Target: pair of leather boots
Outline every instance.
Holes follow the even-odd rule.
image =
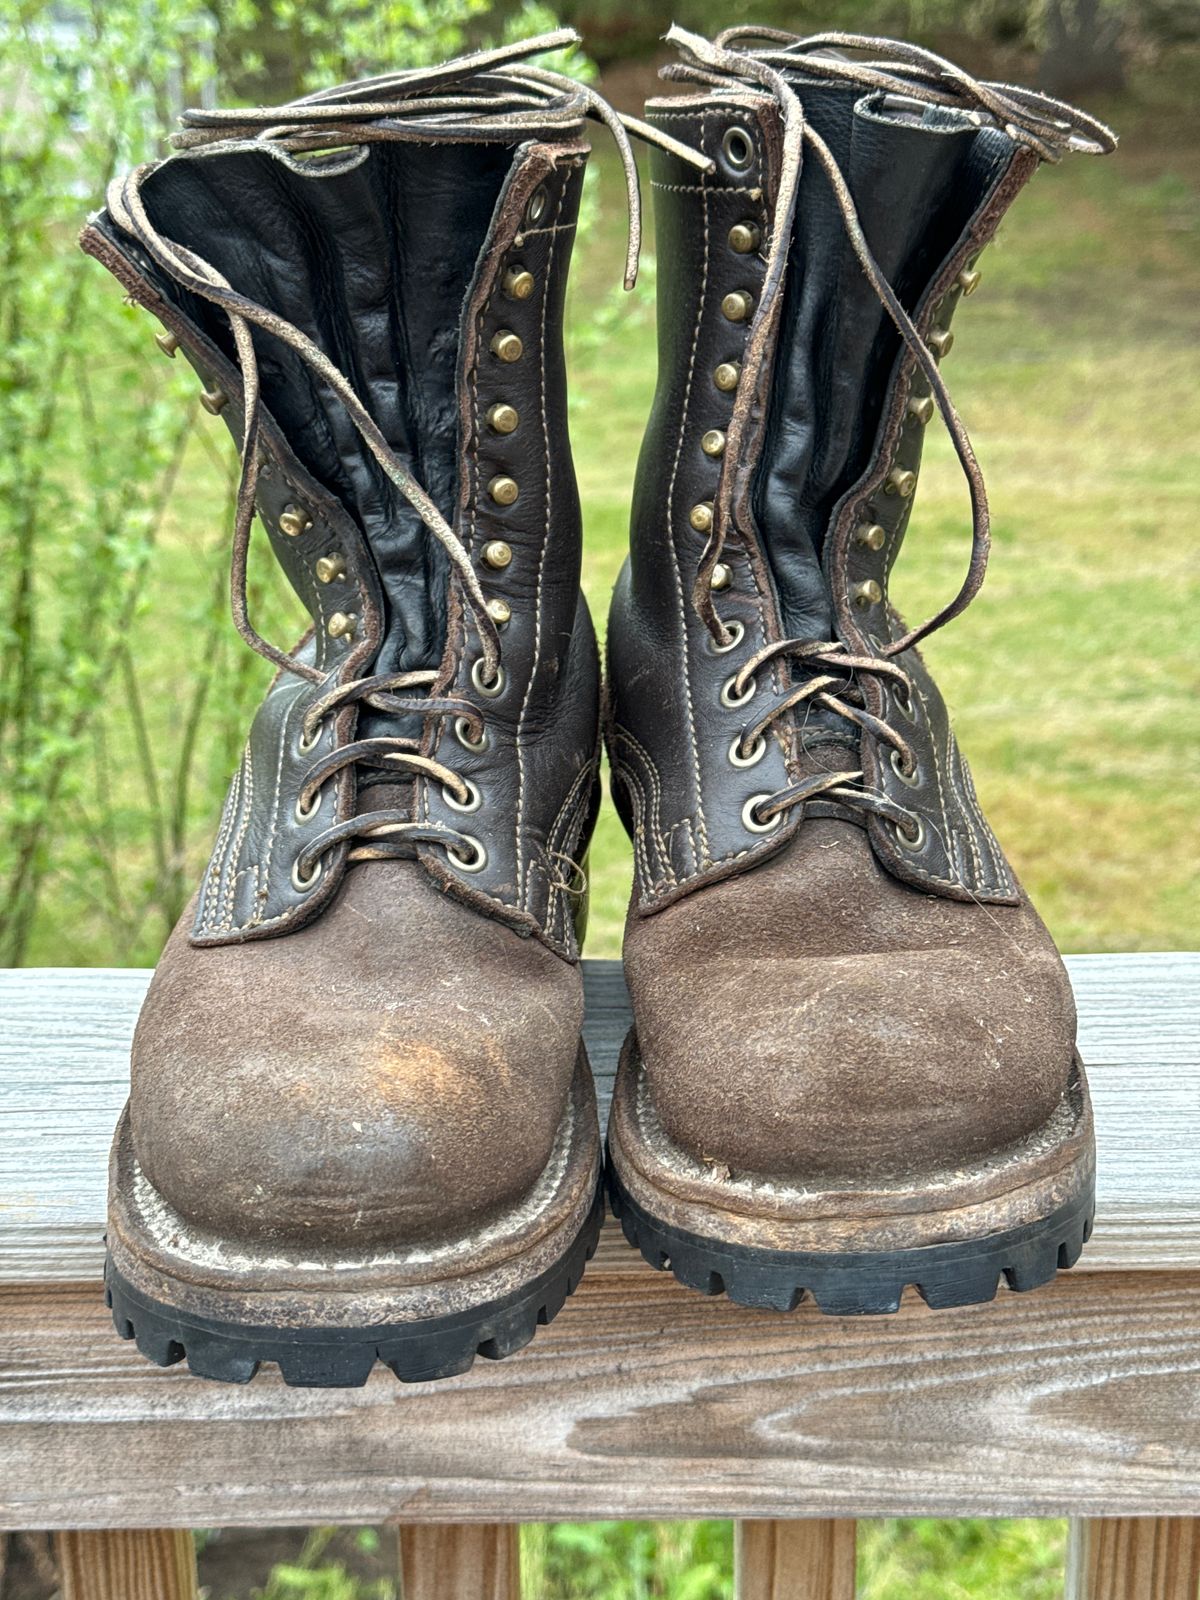
[[[580,583],[581,519],[568,442],[562,311],[593,116],[615,133],[631,184],[631,278],[637,262],[637,184],[624,123],[589,89],[529,62],[560,35],[259,110],[189,112],[174,155],[117,181],[82,242],[160,322],[159,346],[184,355],[242,451],[233,561],[235,622],[278,672],[254,721],[198,894],[165,948],[136,1031],[131,1098],[113,1145],[107,1284],[118,1329],[153,1360],[240,1382],[270,1360],[291,1384],[359,1385],[379,1359],[404,1380],[435,1379],[516,1350],[556,1313],[581,1276],[603,1218],[601,1138],[581,1031],[585,856],[600,799],[601,723],[637,873],[624,948],[635,1023],[623,1051],[608,1137],[607,1187],[629,1240],[688,1285],[755,1307],[890,1311],[910,1283],[935,1307],[1040,1285],[1081,1251],[1094,1205],[1093,1129],[1065,969],[985,822],[918,640],[962,609],[980,584],[989,540],[984,486],[940,373],[953,315],[1004,212],[1041,161],[1113,143],[1100,124],[1031,92],[977,81],[927,53],[883,40],[741,32],[710,42],[675,31],[682,93],[654,101],[631,130],[651,145],[659,283],[657,392],[637,470],[631,547],[609,614],[606,684]],[[911,510],[926,426],[941,415],[968,477],[973,513],[971,568],[956,598],[913,629],[890,606],[887,586]],[[246,611],[245,560],[255,514],[312,624],[291,653],[261,639]]]

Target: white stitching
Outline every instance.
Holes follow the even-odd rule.
[[[675,493],[684,442],[690,423],[689,410],[701,330],[703,322],[709,273],[710,245],[708,190],[703,185],[703,265],[685,389],[683,397],[677,446],[667,493],[666,516],[671,546],[672,564],[681,633],[683,678],[691,746],[692,768],[696,791],[696,806],[702,852],[701,859],[707,860],[709,855],[695,713],[689,666],[689,639],[679,542],[675,530]]]
[[[552,245],[547,254],[540,323],[539,377],[539,413],[542,429],[545,472],[543,533],[536,577],[533,654],[529,669],[525,693],[518,716],[515,742],[518,770],[518,789],[515,821],[516,881],[517,900],[522,909],[529,910],[529,897],[524,860],[523,823],[525,791],[525,766],[522,736],[541,658],[541,645],[544,575],[548,549],[552,534],[553,480],[546,399],[546,341],[547,315],[555,253]],[[566,175],[555,173],[560,180],[555,216],[561,216],[567,189]]]

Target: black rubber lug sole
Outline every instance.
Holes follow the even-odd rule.
[[[117,1331],[151,1361],[164,1368],[186,1360],[193,1374],[222,1382],[249,1383],[262,1364],[277,1364],[286,1385],[298,1387],[361,1387],[379,1361],[404,1383],[435,1381],[469,1371],[477,1355],[494,1361],[512,1354],[532,1341],[538,1327],[550,1323],[576,1288],[595,1249],[604,1214],[603,1195],[599,1190],[586,1224],[561,1260],[538,1278],[506,1298],[445,1318],[361,1328],[278,1328],[223,1322],[192,1315],[184,1317],[170,1307],[149,1299],[127,1283],[109,1260],[105,1269],[106,1295]]]
[[[1094,1183],[1046,1218],[977,1239],[890,1252],[790,1253],[743,1247],[677,1230],[652,1217],[627,1194],[610,1163],[607,1182],[613,1211],[629,1243],[657,1270],[670,1270],[679,1282],[706,1295],[724,1294],[743,1307],[791,1311],[810,1295],[821,1312],[839,1316],[895,1313],[905,1288],[911,1284],[929,1307],[941,1309],[993,1301],[1001,1280],[1020,1293],[1052,1281],[1058,1270],[1073,1267],[1091,1233],[1094,1210]]]

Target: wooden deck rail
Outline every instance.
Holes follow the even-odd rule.
[[[580,1292],[526,1352],[443,1383],[403,1387],[381,1370],[360,1391],[291,1390],[269,1371],[243,1389],[209,1384],[179,1368],[156,1370],[113,1335],[99,1290],[107,1142],[126,1090],[128,1043],[148,975],[138,970],[0,971],[0,1529],[57,1528],[66,1600],[183,1600],[195,1593],[190,1541],[170,1531],[200,1526],[399,1521],[407,1600],[516,1600],[517,1522],[604,1517],[735,1517],[739,1600],[850,1600],[854,1586],[854,1517],[899,1515],[1072,1516],[1068,1600],[1196,1600],[1200,1567],[1200,955],[1111,955],[1070,959],[1097,1113],[1101,1187],[1096,1234],[1079,1267],[1029,1297],[1001,1291],[994,1305],[931,1313],[912,1296],[895,1318],[824,1318],[808,1304],[787,1317],[702,1298],[643,1266],[610,1223]],[[605,1102],[628,1012],[618,964],[588,962],[588,1047]]]

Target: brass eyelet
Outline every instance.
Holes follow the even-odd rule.
[[[297,742],[297,748],[301,754],[309,754],[319,744],[321,737],[321,728],[319,722],[315,727],[312,736],[307,738],[302,729]]]
[[[453,729],[456,740],[464,749],[476,753],[483,751],[487,747],[488,739],[486,728],[481,731],[479,738],[475,740],[470,737],[471,722],[468,718],[460,716],[454,719]]]
[[[754,145],[750,136],[744,128],[738,125],[734,125],[726,130],[722,142],[722,151],[729,165],[740,172],[751,167],[754,157]]]
[[[462,872],[477,873],[486,867],[488,859],[486,848],[478,839],[468,835],[463,835],[464,844],[471,852],[468,856],[460,846],[448,845],[447,854]]]
[[[490,343],[491,352],[501,361],[510,364],[519,361],[523,353],[523,342],[516,333],[508,329],[500,329],[494,335]]]
[[[755,679],[750,679],[744,692],[739,696],[736,691],[737,674],[735,673],[723,685],[719,696],[721,704],[730,709],[735,709],[745,705],[752,699],[757,691],[757,683]]]
[[[733,225],[729,231],[728,240],[731,249],[738,254],[748,254],[758,250],[761,240],[760,228],[753,221],[745,221]]]
[[[442,784],[442,797],[447,806],[455,811],[466,814],[472,813],[478,810],[482,802],[481,792],[476,784],[469,779],[462,780],[467,792],[467,800],[460,800],[449,785]]]
[[[891,689],[893,702],[901,716],[910,723],[915,723],[917,719],[916,706],[907,689],[902,693],[900,684],[893,683]]]
[[[478,657],[471,668],[471,681],[476,690],[486,698],[497,698],[503,691],[506,680],[504,671],[502,667],[497,667],[496,676],[490,683],[484,681],[482,674],[484,670],[484,657]]]
[[[745,635],[745,626],[741,621],[736,619],[727,625],[730,636],[729,641],[723,644],[710,637],[710,647],[714,654],[724,654],[736,648],[742,641]]]
[[[729,749],[729,760],[732,766],[739,769],[750,768],[758,764],[766,753],[767,744],[765,736],[760,733],[747,753],[742,750],[742,735],[738,735],[733,741]]]
[[[756,816],[757,807],[762,803],[770,800],[774,797],[769,793],[762,793],[751,796],[742,807],[741,818],[743,826],[752,833],[765,834],[773,832],[781,825],[783,812],[776,812],[769,819],[764,821]]]
[[[916,826],[915,834],[910,836],[898,823],[893,826],[897,843],[901,848],[914,853],[918,852],[923,848],[926,838],[926,830],[923,820],[917,815],[910,813],[911,818]]]
[[[921,776],[919,767],[915,764],[910,772],[905,770],[902,763],[900,751],[893,746],[890,751],[890,762],[892,769],[899,781],[911,788],[918,788],[921,784]]]
[[[323,794],[319,787],[314,795],[310,805],[306,808],[302,806],[301,799],[298,797],[294,807],[294,818],[296,822],[302,824],[308,822],[321,809]]]
[[[305,877],[300,871],[300,857],[293,864],[291,872],[291,881],[294,888],[300,893],[304,893],[313,888],[321,877],[323,869],[323,864],[320,858],[316,861],[310,874]]]
[[[526,224],[530,226],[535,226],[545,214],[548,203],[548,192],[545,186],[541,185],[535,190],[528,203],[525,216]]]

